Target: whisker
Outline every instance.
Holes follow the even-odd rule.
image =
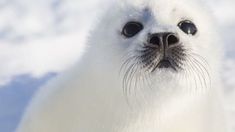
[[[197,64],[198,66],[201,70],[205,77],[208,79],[209,83],[209,89],[211,86],[211,77],[208,70],[209,70],[209,66],[207,62],[203,57],[199,57],[198,59],[195,58],[199,56],[194,57],[196,56],[193,56],[192,59],[194,59],[194,60]],[[194,55],[196,55],[195,53]]]
[[[197,76],[197,71],[196,73],[195,68],[192,64],[192,63],[189,58],[187,60],[188,64],[188,68],[191,68],[189,69],[188,70],[188,71],[190,75],[189,76],[191,77],[188,77],[193,79],[189,81],[191,82],[192,81],[194,82],[192,83],[194,84],[190,83],[191,85],[190,89],[194,90],[193,93],[195,93],[198,88],[197,84],[197,80],[195,76],[196,74]],[[192,87],[195,86],[195,88]]]
[[[196,81],[195,83],[196,85],[199,84],[199,83],[197,83],[198,80],[200,83],[200,86],[201,87],[196,87],[197,90],[200,91],[200,89],[203,89],[203,85],[201,75],[202,74],[200,70],[198,69],[197,65],[192,59],[192,58],[188,60],[190,64],[190,65],[193,69],[193,73],[195,74],[192,74],[196,76],[194,77]]]
[[[188,74],[193,74],[190,76],[194,76],[194,83],[196,87],[194,87],[200,91],[197,92],[202,92],[209,88],[211,87],[211,78],[208,69],[209,69],[209,65],[205,58],[197,54],[192,52],[193,51],[188,50],[189,52],[187,54],[187,62],[189,70],[186,71],[191,72]],[[199,85],[200,85],[200,87],[196,86]],[[199,87],[200,89],[200,90],[198,89]],[[203,91],[201,91],[202,89]]]

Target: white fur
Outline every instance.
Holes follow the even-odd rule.
[[[220,64],[220,60],[222,56],[222,47],[215,30],[215,26],[204,8],[196,2],[187,0],[130,0],[114,2],[95,29],[92,32],[87,45],[87,50],[85,54],[78,64],[67,73],[64,74],[41,89],[36,95],[28,108],[24,117],[17,131],[20,132],[225,132],[225,123],[223,117],[223,110],[221,104],[221,85],[219,76]],[[148,32],[175,32],[179,34],[181,40],[190,53],[197,53],[205,59],[201,61],[202,65],[207,69],[207,73],[202,67],[195,70],[190,69],[190,61],[185,67],[187,71],[182,71],[175,73],[165,70],[159,70],[146,79],[134,77],[135,80],[131,80],[129,92],[127,95],[123,93],[123,85],[122,80],[126,71],[120,70],[123,63],[130,54],[134,54],[137,47],[145,41]],[[143,21],[145,28],[135,37],[128,39],[124,38],[120,33],[124,24],[131,20]],[[196,36],[189,36],[182,32],[177,26],[178,22],[184,19],[188,19],[194,22],[198,28],[198,32]]]

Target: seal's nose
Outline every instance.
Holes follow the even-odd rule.
[[[171,33],[167,32],[168,33],[155,33],[150,35],[149,38],[148,43],[152,45],[158,46],[160,47],[169,48],[169,47],[179,43],[179,39],[177,35],[175,33]]]

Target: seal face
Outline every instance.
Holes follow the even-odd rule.
[[[140,62],[142,68],[150,71],[153,72],[157,69],[161,69],[164,68],[168,69],[172,69],[175,71],[177,71],[183,68],[184,63],[186,55],[185,50],[178,34],[173,32],[159,32],[157,33],[148,33],[148,36],[142,47],[138,52],[139,56],[137,57],[139,62]],[[122,35],[129,39],[139,34],[144,27],[142,23],[140,22],[135,21],[131,21],[126,23],[122,30]],[[196,26],[192,22],[188,20],[185,20],[180,22],[177,26],[185,33],[189,35],[195,35],[197,31],[197,30]]]
[[[138,65],[141,65],[141,68],[152,72],[156,71],[158,69],[171,69],[176,72],[180,70],[183,70],[183,68],[185,64],[187,56],[186,49],[184,48],[184,44],[181,40],[181,36],[175,31],[148,31],[144,38],[146,38],[141,47],[142,48],[138,50],[138,56],[135,57],[136,61],[138,61]],[[147,21],[151,20],[147,16],[151,16],[153,13],[147,8],[145,8],[144,13],[144,20],[145,22],[139,21],[129,21],[123,26],[121,35],[122,34],[126,39],[137,39],[138,35],[142,33],[145,28],[146,22]],[[185,19],[178,22],[179,23],[173,26],[176,27],[182,31],[185,34],[189,36],[193,37],[197,34],[198,30],[196,25],[195,25],[193,21]]]
[[[168,80],[180,85],[188,85],[184,88],[197,89],[198,86],[202,89],[208,89],[210,86],[210,65],[208,65],[209,55],[207,55],[208,47],[213,44],[215,40],[210,39],[207,35],[212,34],[210,30],[209,24],[206,18],[192,14],[197,14],[197,13],[188,8],[178,8],[178,6],[173,6],[165,9],[158,6],[153,8],[154,5],[150,4],[136,6],[131,3],[118,10],[118,18],[121,19],[114,24],[119,26],[115,28],[107,26],[108,29],[115,34],[109,34],[110,38],[116,38],[108,42],[111,45],[112,49],[116,49],[121,48],[118,51],[112,50],[113,53],[118,52],[113,56],[117,57],[120,53],[123,55],[121,59],[121,70],[123,74],[123,84],[124,89],[134,87],[131,89],[139,89],[137,87],[154,87],[156,84],[156,80],[162,80],[162,78],[167,78],[162,83],[168,83]],[[143,78],[144,81],[138,81]],[[174,82],[176,80],[180,80],[178,82]],[[195,88],[190,87],[195,85]],[[119,48],[112,48],[117,46]],[[116,33],[117,29],[119,34]]]

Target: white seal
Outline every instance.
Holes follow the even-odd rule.
[[[75,67],[69,71],[39,90],[27,110],[18,128],[17,132],[225,132],[225,125],[224,121],[221,97],[221,82],[219,76],[220,66],[222,54],[222,45],[218,40],[219,36],[216,35],[215,27],[208,13],[201,5],[194,1],[184,0],[129,0],[124,2],[120,1],[114,2],[92,32],[88,42],[86,51],[83,57]]]

